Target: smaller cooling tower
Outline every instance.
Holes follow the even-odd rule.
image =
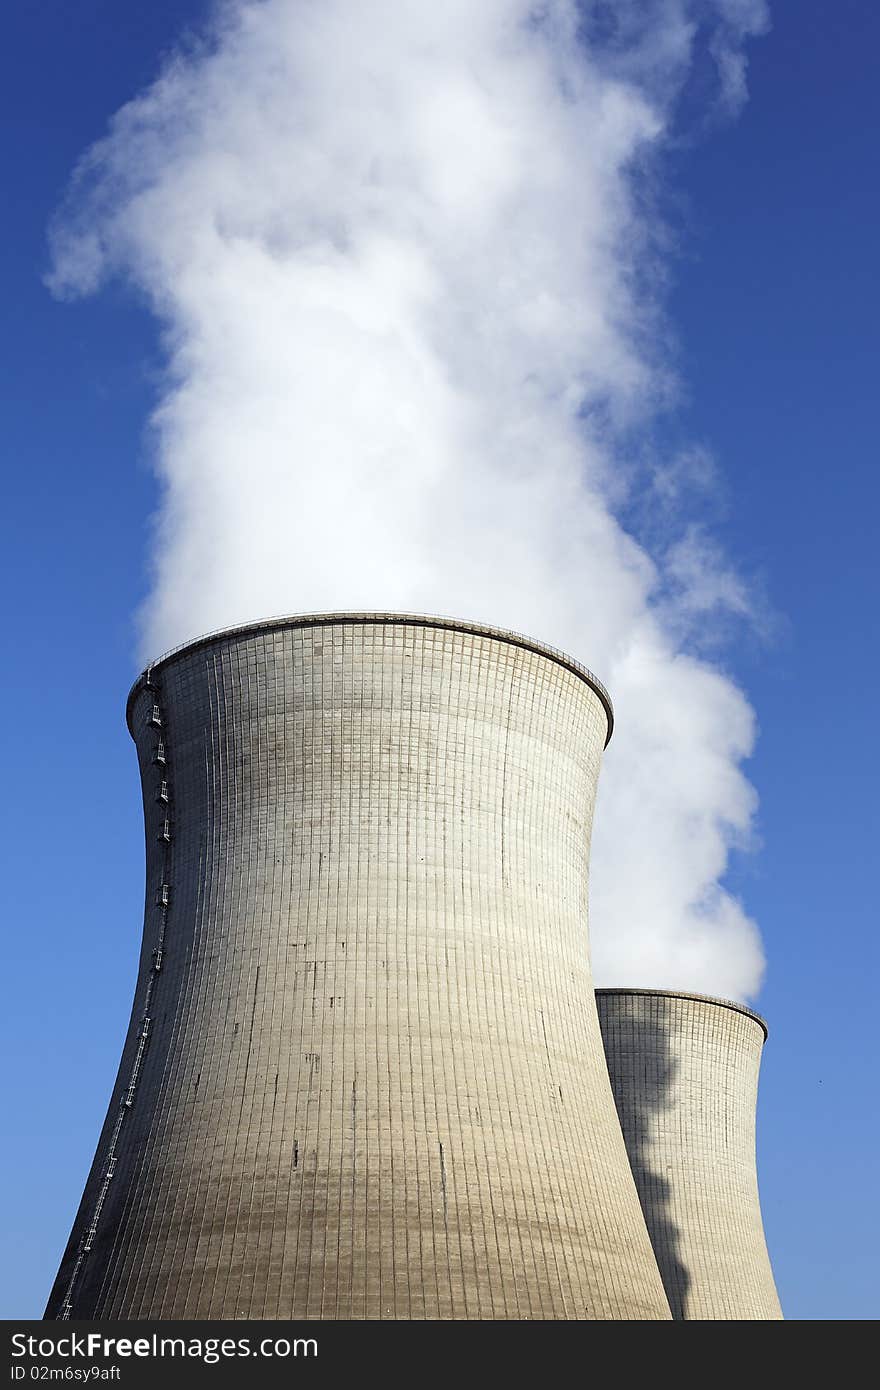
[[[782,1317],[766,1246],[759,1203],[755,1147],[755,1119],[759,1065],[767,1030],[762,1018],[738,1004],[696,995],[646,990],[597,990],[597,1004],[611,1081],[632,1170],[673,1317],[680,1320],[770,1320]]]

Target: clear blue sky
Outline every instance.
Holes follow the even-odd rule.
[[[670,429],[712,448],[728,482],[721,538],[746,573],[759,574],[779,619],[772,641],[741,646],[728,660],[759,713],[761,735],[749,772],[761,795],[761,853],[738,860],[730,880],[763,928],[770,968],[759,1006],[770,1022],[759,1110],[759,1165],[766,1230],[785,1312],[793,1319],[869,1318],[878,1316],[877,911],[874,875],[878,844],[877,457],[878,192],[876,174],[880,8],[860,0],[776,0],[771,33],[750,46],[750,100],[736,123],[670,158],[668,169],[682,244],[670,306],[689,395]],[[77,157],[103,130],[108,117],[155,73],[160,54],[204,6],[191,0],[120,6],[117,0],[33,0],[7,14],[2,65],[4,222],[2,372],[5,477],[6,795],[3,799],[6,1083],[0,1163],[5,1243],[0,1315],[39,1317],[68,1233],[107,1104],[130,1006],[142,912],[143,848],[135,754],[124,725],[124,698],[134,673],[132,613],[146,588],[147,520],[156,500],[142,445],[158,364],[153,325],[119,288],[72,307],[55,303],[43,287],[46,225]]]

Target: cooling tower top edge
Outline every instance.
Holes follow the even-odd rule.
[[[376,611],[342,611],[336,612],[277,616],[215,630],[180,644],[161,655],[144,669],[132,685],[126,704],[126,719],[131,732],[130,712],[133,698],[140,688],[149,681],[153,673],[177,656],[224,638],[288,628],[353,624],[365,625],[374,623],[442,628],[485,637],[536,652],[573,673],[592,689],[602,703],[607,720],[606,748],[611,737],[614,725],[614,712],[610,695],[600,680],[586,667],[573,658],[550,645],[517,632],[481,623],[444,616]]]
[[[744,1015],[758,1024],[762,1030],[766,1041],[769,1032],[766,1020],[755,1011],[736,1001],[694,992],[644,988],[618,987],[620,988],[596,988],[594,994],[599,995],[652,996],[689,1001],[726,1008]]]

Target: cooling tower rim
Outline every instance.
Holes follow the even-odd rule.
[[[693,992],[631,987],[612,987],[608,988],[596,988],[594,992],[596,996],[610,996],[614,995],[659,997],[689,1001],[725,1008],[740,1013],[758,1024],[762,1030],[765,1042],[769,1033],[768,1024],[762,1016],[742,1003],[724,998]]]
[[[126,718],[129,730],[133,734],[131,723],[131,708],[134,697],[156,671],[182,654],[191,652],[225,638],[291,628],[349,624],[368,625],[373,623],[391,625],[433,627],[485,637],[537,653],[576,675],[597,695],[605,711],[607,722],[607,733],[604,746],[608,746],[614,728],[614,712],[610,694],[602,683],[589,669],[574,658],[552,646],[515,631],[478,622],[437,615],[381,611],[341,611],[309,614],[282,615],[217,629],[175,646],[147,665],[134,682],[129,692],[126,705]]]

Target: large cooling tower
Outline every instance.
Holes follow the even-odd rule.
[[[127,711],[142,774],[147,842],[147,899],[144,938],[132,1018],[105,1126],[47,1314],[75,1318],[576,1319],[669,1318],[669,1311],[628,1163],[608,1078],[591,981],[587,932],[588,849],[598,770],[612,718],[608,696],[590,673],[557,652],[511,634],[454,621],[371,614],[280,620],[224,632],[189,644],[156,663],[135,684]]]
[[[767,1029],[762,1019],[741,1005],[697,995],[626,989],[597,991],[597,1003],[612,1085],[633,1172],[674,1318],[762,1320],[782,1318],[766,1246],[759,1203],[755,1146],[755,1120],[759,1066]]]

